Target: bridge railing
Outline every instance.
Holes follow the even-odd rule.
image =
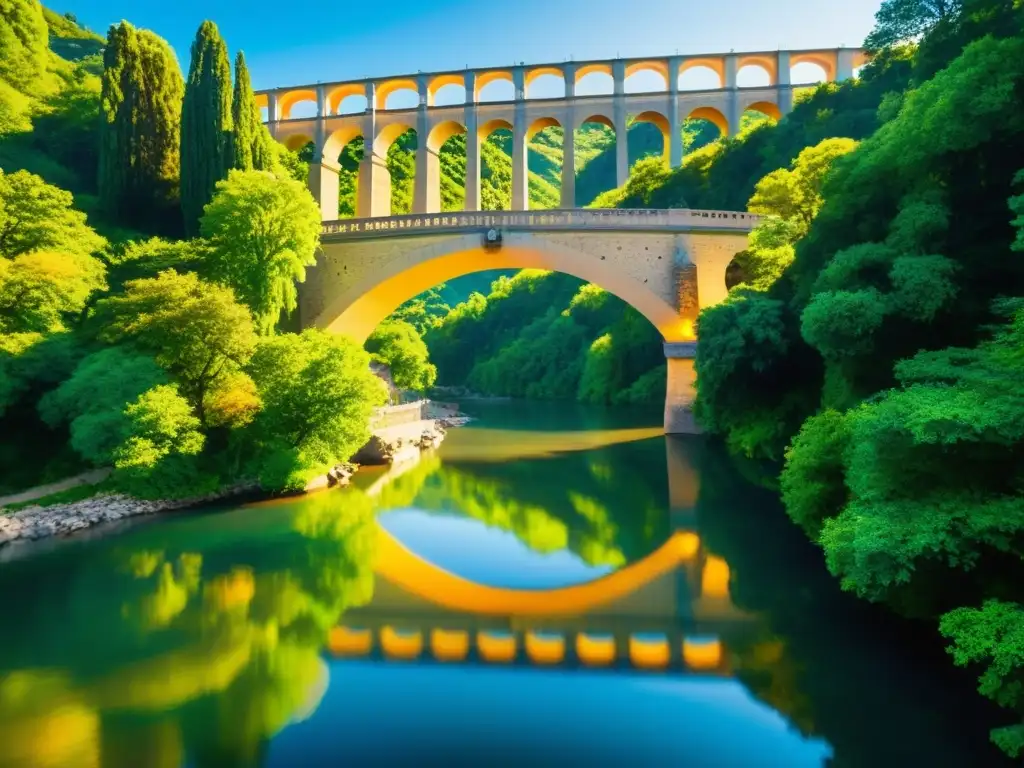
[[[731,230],[748,232],[762,220],[762,216],[745,212],[685,209],[582,209],[576,210],[450,212],[433,214],[416,214],[332,221],[323,223],[322,235],[331,239],[369,237],[397,234],[415,234],[496,228],[538,229],[603,229],[710,230]]]

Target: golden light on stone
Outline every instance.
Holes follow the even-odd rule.
[[[469,633],[463,630],[432,629],[431,634],[431,647],[434,658],[440,661],[459,661],[464,660],[468,653],[469,647]]]
[[[418,659],[423,650],[423,635],[419,631],[408,633],[401,632],[390,626],[384,626],[380,632],[380,641],[383,652],[388,658],[406,660]]]
[[[703,641],[687,639],[683,643],[683,660],[688,668],[699,671],[704,671],[718,668],[722,661],[722,649],[721,642],[717,639]]]
[[[629,648],[630,658],[634,666],[645,669],[653,669],[666,667],[669,663],[671,655],[668,641],[665,637],[657,638],[646,638],[631,636],[629,640]]]
[[[368,629],[361,629],[339,626],[332,630],[329,637],[328,648],[332,654],[343,657],[354,656],[363,656],[369,654],[372,649],[372,632]]]

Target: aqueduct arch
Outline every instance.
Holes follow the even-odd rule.
[[[632,306],[651,322],[668,342],[685,342],[694,340],[692,318],[682,318],[674,306],[637,279],[599,259],[556,242],[524,235],[514,237],[497,252],[489,252],[482,244],[478,236],[466,235],[448,241],[440,246],[432,243],[413,248],[392,259],[385,261],[371,274],[356,282],[333,299],[311,323],[332,332],[347,335],[360,342],[365,341],[375,328],[404,302],[444,282],[475,272],[497,269],[540,269],[568,274],[599,286]]]

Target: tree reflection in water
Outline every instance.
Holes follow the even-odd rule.
[[[722,628],[723,667],[807,736],[825,737],[835,750],[835,765],[879,764],[878,755],[889,755],[896,764],[990,764],[985,740],[992,713],[978,708],[967,676],[960,684],[940,649],[920,642],[914,630],[841,593],[822,565],[820,553],[789,523],[772,493],[745,483],[730,459],[704,440],[643,439],[627,430],[548,436],[523,430],[504,436],[497,454],[443,449],[414,466],[356,476],[360,487],[214,514],[168,517],[112,538],[74,543],[0,568],[4,610],[0,647],[0,766],[64,767],[225,766],[260,764],[275,733],[314,712],[328,682],[321,648],[346,611],[371,602],[379,511],[413,507],[438,515],[460,513],[512,533],[537,552],[569,549],[590,565],[617,566],[642,559],[666,540],[672,525],[688,527],[700,538],[700,563],[715,561],[724,577],[715,589],[750,620]],[[465,431],[478,447],[498,437],[482,429]],[[695,574],[691,588],[708,586]]]
[[[34,580],[32,603],[14,601],[7,607],[0,652],[0,766],[138,766],[143,755],[147,765],[179,765],[186,755],[197,765],[231,766],[256,763],[268,739],[294,718],[313,711],[326,686],[326,667],[319,654],[328,634],[347,607],[366,604],[372,596],[372,566],[375,531],[369,499],[364,495],[320,494],[306,498],[293,515],[281,515],[272,506],[164,522],[125,534],[111,547],[86,547],[78,558],[41,557],[4,568],[0,591],[17,595],[19,581]]]
[[[506,460],[515,453],[506,434],[502,452],[503,462],[440,459],[437,455],[426,455],[418,464],[368,490],[377,511],[412,507],[434,513],[460,512],[487,525],[512,533],[535,552],[546,553],[568,549],[589,565],[618,567],[642,558],[662,544],[669,533],[664,443],[661,439],[637,441],[631,434],[627,444],[608,443],[597,449],[583,450],[570,435],[566,446],[553,441],[546,442],[543,456],[524,461]],[[533,441],[525,440],[522,449],[534,457],[537,449]]]

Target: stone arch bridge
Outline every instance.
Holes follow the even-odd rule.
[[[750,107],[778,119],[793,108],[792,66],[814,63],[829,81],[849,79],[868,57],[861,49],[840,48],[679,56],[539,64],[398,76],[272,89],[256,93],[273,136],[294,149],[312,141],[316,149],[308,180],[323,217],[322,252],[299,292],[301,324],[348,334],[359,341],[403,302],[441,282],[472,272],[500,268],[540,268],[568,273],[604,288],[642,312],[663,335],[668,374],[664,424],[667,433],[696,432],[692,414],[697,313],[726,297],[725,272],[736,253],[745,249],[748,235],[759,217],[743,212],[680,210],[575,210],[575,174],[562,172],[561,211],[528,211],[527,139],[549,125],[575,128],[594,120],[614,128],[616,137],[616,182],[621,186],[628,178],[627,120],[654,122],[662,131],[666,156],[674,167],[682,161],[681,121],[689,117],[710,120],[725,136],[736,133],[742,112]],[[498,128],[510,129],[513,137],[512,212],[480,212],[480,142]],[[390,216],[390,179],[385,160],[389,145],[410,128],[418,132],[413,215]],[[461,132],[467,135],[465,211],[441,213],[439,151],[445,140]],[[339,221],[339,156],[346,145],[360,135],[365,139],[360,165],[356,219]],[[680,79],[687,70],[700,67],[712,71],[720,87],[698,91],[680,91]],[[664,90],[627,94],[626,79],[643,71],[656,73],[665,85]],[[563,78],[564,97],[530,98],[530,87],[545,74]],[[580,79],[596,72],[611,76],[610,94],[578,95]],[[512,101],[481,102],[481,89],[503,79],[513,84]],[[768,86],[738,87],[738,72],[754,66],[767,74]],[[417,94],[417,108],[388,110],[388,96],[403,89]],[[464,103],[439,106],[435,99],[449,85],[463,88]],[[574,169],[574,130],[565,130],[563,168]],[[343,113],[342,102],[354,95],[366,101],[360,113]],[[314,117],[294,117],[293,108],[304,101],[316,104]]]
[[[692,415],[694,392],[695,323],[699,310],[726,297],[726,269],[737,253],[746,248],[749,233],[760,217],[742,212],[682,210],[578,210],[566,211],[450,213],[427,216],[415,215],[334,221],[324,224],[319,258],[298,291],[301,325],[347,334],[361,343],[385,317],[407,300],[440,283],[468,273],[492,269],[538,268],[566,273],[595,284],[627,302],[647,318],[662,334],[667,362],[667,392],[664,421],[666,433],[697,432]]]

